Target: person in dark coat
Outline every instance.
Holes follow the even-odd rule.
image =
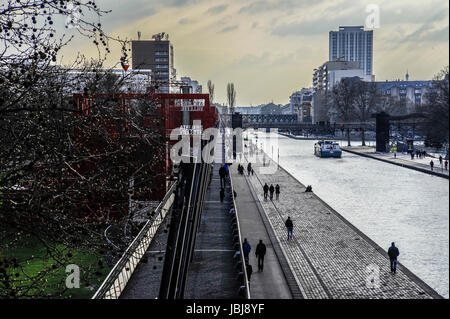
[[[221,188],[220,193],[220,201],[223,202],[224,201],[225,191],[224,193],[224,188]]]
[[[287,229],[287,238],[288,240],[292,238],[293,234],[293,223],[290,217],[289,216],[285,223],[285,225]]]
[[[280,191],[280,187],[278,183],[275,187],[276,200],[279,200]]]
[[[264,241],[260,240],[256,248],[255,253],[256,256],[258,261],[258,271],[261,271],[262,273],[264,266],[264,257],[266,253],[266,245],[262,242]]]
[[[273,196],[275,189],[273,185],[271,185],[269,189],[270,195],[270,200],[273,200]]]
[[[266,182],[265,185],[263,187],[264,195],[264,199],[267,199],[268,191],[269,191],[269,187]]]
[[[398,248],[396,247],[394,242],[392,242],[392,243],[388,250],[388,254],[390,259],[390,263],[391,271],[392,273],[396,273],[397,259],[400,253]]]
[[[252,273],[253,273],[253,270],[251,264],[247,263],[246,264],[246,268],[248,281],[250,282]]]
[[[244,257],[244,258],[248,263],[249,259],[249,255],[251,250],[251,246],[249,242],[248,243],[247,238],[244,238],[244,242],[243,242],[242,246]]]
[[[431,171],[432,170],[433,172],[434,163],[432,159],[430,162]]]
[[[248,175],[249,176],[250,176],[252,169],[251,163],[248,163],[247,167]]]
[[[219,170],[220,181],[221,183],[221,187],[225,187],[225,178],[227,174],[226,169],[223,165],[222,165]]]

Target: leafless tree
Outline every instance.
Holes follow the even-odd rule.
[[[207,84],[209,95],[210,104],[212,104],[214,100],[215,86],[212,82],[211,80],[208,80]]]
[[[355,97],[354,102],[356,119],[358,119],[362,124],[361,128],[362,132],[362,146],[365,146],[365,128],[364,124],[370,120],[371,116],[376,110],[378,104],[379,96],[379,92],[377,88],[376,83],[372,82],[358,81],[355,84]]]
[[[227,98],[230,111],[230,114],[233,114],[236,100],[236,93],[234,85],[234,83],[228,83],[227,86]]]
[[[339,120],[345,123],[348,123],[356,119],[355,100],[356,102],[356,80],[351,78],[344,78],[338,83],[334,85],[329,99],[330,103],[330,112]],[[347,126],[347,138],[348,146],[351,146],[350,137],[350,130]]]
[[[57,282],[59,289],[54,295],[49,295],[47,288],[56,283],[47,279],[71,262],[76,250],[86,251],[98,257],[98,263],[84,273],[82,278],[84,286],[92,286],[99,277],[105,265],[103,259],[109,247],[104,244],[103,231],[107,225],[128,213],[128,187],[130,178],[135,178],[135,198],[146,198],[159,187],[158,174],[165,143],[159,131],[145,125],[146,117],[155,115],[157,105],[151,100],[139,101],[129,100],[126,105],[120,105],[118,99],[110,95],[100,99],[100,94],[126,91],[126,78],[104,70],[102,62],[110,50],[108,44],[114,40],[122,49],[121,64],[127,61],[126,43],[105,35],[99,20],[104,13],[93,1],[12,0],[0,3],[0,141],[2,145],[0,151],[0,298],[15,298],[62,297],[67,296],[63,278]],[[58,53],[71,39],[57,33],[53,22],[58,15],[69,19],[67,27],[73,27],[80,36],[91,38],[99,53],[99,60],[89,61],[81,55],[70,65],[62,66],[56,65]],[[26,257],[15,256],[14,248],[25,240],[39,243],[45,249],[39,254]],[[28,262],[39,258],[44,268],[35,273],[28,273],[25,268]],[[120,257],[121,250],[111,253]],[[73,93],[81,94],[76,100]],[[77,14],[85,12],[85,16]]]
[[[430,86],[425,94],[425,103],[420,107],[420,111],[424,112],[429,120],[430,124],[427,128],[427,142],[431,145],[439,145],[445,142],[449,143],[449,67],[445,66],[433,79]]]
[[[385,95],[387,96],[380,96],[378,100],[377,107],[377,111],[381,112],[382,111],[387,113],[391,115],[404,115],[408,113],[408,108],[406,99],[399,99],[394,97],[390,95]]]

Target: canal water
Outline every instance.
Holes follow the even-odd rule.
[[[348,220],[378,244],[387,249],[394,240],[400,251],[399,261],[444,297],[449,298],[449,180],[344,152],[341,159],[319,158],[313,155],[314,140],[296,140],[273,133],[258,133],[258,147],[262,145],[268,155],[277,160],[279,151],[280,165],[305,185],[312,185],[314,192]],[[351,145],[361,145],[357,141]]]

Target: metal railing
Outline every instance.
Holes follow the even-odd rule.
[[[170,186],[169,190],[157,208],[154,210],[153,215],[145,224],[132,242],[125,251],[119,260],[115,265],[94,295],[91,299],[118,299],[125,288],[134,271],[144,255],[153,239],[159,227],[164,220],[174,201],[175,195],[174,193],[177,187],[177,182],[175,182]]]
[[[241,261],[243,277],[244,284],[245,290],[245,298],[247,299],[251,299],[250,292],[250,288],[247,271],[246,263],[244,254],[243,253],[242,238],[240,225],[239,220],[239,216],[235,199],[233,183],[231,173],[230,171],[229,175],[231,190],[231,194],[233,201],[234,215],[235,215],[238,234],[239,242],[240,257]]]
[[[187,169],[186,181],[188,182],[182,190],[182,198],[180,198],[183,203],[180,207],[176,205],[173,209],[178,212],[172,216],[164,266],[163,271],[159,295],[159,299],[182,299],[184,294],[184,288],[190,262],[191,262],[194,250],[197,231],[200,224],[200,220],[203,207],[204,199],[210,178],[211,164],[199,163],[191,165],[191,170]]]

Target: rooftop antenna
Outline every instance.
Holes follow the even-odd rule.
[[[141,32],[139,31],[137,32],[138,36],[138,40],[142,39],[141,38]]]
[[[154,39],[156,41],[160,41],[164,38],[165,32],[161,32],[163,33],[154,34],[152,37],[152,39]]]

